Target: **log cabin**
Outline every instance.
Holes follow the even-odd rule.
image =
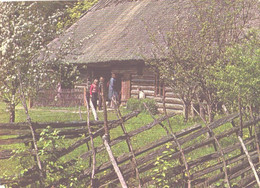
[[[138,98],[138,87],[143,90],[147,98],[153,98],[157,101],[159,112],[163,106],[162,99],[165,94],[165,98],[167,111],[182,113],[183,109],[182,101],[178,98],[177,94],[161,82],[158,75],[146,64],[146,59],[153,59],[154,46],[151,37],[151,33],[156,33],[156,37],[158,41],[162,41],[164,36],[170,29],[171,23],[175,17],[175,5],[176,1],[172,0],[140,0],[136,1],[128,0],[101,0],[89,10],[61,36],[53,41],[51,45],[56,47],[66,40],[71,39],[76,43],[80,44],[73,50],[78,53],[68,55],[64,57],[64,61],[74,64],[82,65],[86,65],[87,69],[81,68],[81,75],[84,81],[83,86],[88,80],[92,80],[101,76],[105,78],[105,80],[109,80],[112,72],[117,75],[117,79],[120,83],[120,96],[121,104],[125,104],[129,98]]]

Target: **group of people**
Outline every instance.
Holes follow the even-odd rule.
[[[103,90],[102,89],[102,84],[104,84],[104,78],[102,77],[101,76],[98,82],[98,79],[95,79],[91,85],[89,91],[91,101],[96,111],[97,107],[97,101],[99,101],[98,106],[99,110],[101,110],[103,105],[103,102],[106,102],[104,101],[102,101]],[[109,106],[112,108],[114,108],[114,103],[118,101],[119,96],[118,92],[116,76],[113,72],[112,75],[109,81],[106,86],[108,87],[108,96]]]

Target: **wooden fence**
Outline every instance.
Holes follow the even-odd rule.
[[[63,89],[59,92],[58,92],[55,90],[45,90],[38,93],[37,98],[33,100],[32,105],[33,106],[42,106],[61,107],[80,106],[82,106],[84,103],[84,89],[82,88],[78,88],[74,89]]]
[[[232,114],[217,120],[205,126],[195,125],[177,132],[172,132],[165,122],[175,114],[161,117],[135,130],[131,130],[116,138],[111,139],[108,145],[112,148],[122,142],[126,142],[131,145],[135,137],[159,126],[165,130],[165,135],[155,141],[143,146],[139,146],[128,152],[123,153],[115,158],[121,172],[129,187],[139,187],[131,185],[130,180],[134,178],[140,180],[139,182],[142,187],[147,187],[151,184],[155,184],[155,179],[161,176],[166,177],[171,177],[171,187],[203,187],[216,186],[224,187],[224,184],[230,187],[252,187],[257,185],[257,179],[254,173],[260,174],[259,154],[257,136],[253,134],[252,127],[259,126],[260,117],[243,123],[243,129],[245,133],[250,129],[248,136],[243,140],[239,140],[240,126],[236,126],[235,120],[240,114]],[[55,153],[56,160],[72,152],[82,145],[90,141],[91,136],[95,139],[104,134],[103,122],[99,121],[91,121],[92,132],[90,136],[85,122],[47,123],[32,123],[38,140],[40,130],[49,126],[61,130],[59,134],[69,138],[79,137],[80,139],[76,141],[67,148],[60,149],[59,151],[50,151]],[[27,123],[18,123],[16,124],[0,124],[1,135],[12,135],[12,138],[0,139],[0,145],[31,142],[32,138]],[[96,182],[96,187],[104,187],[109,184],[114,183],[119,183],[119,179],[110,160],[95,166]],[[37,164],[30,169],[16,181],[17,187],[23,187],[34,183],[40,179],[37,173]],[[126,121],[137,116],[140,112],[133,112],[119,119],[108,122],[109,130],[125,125]],[[88,162],[94,153],[97,155],[107,148],[102,144],[79,155],[80,158]],[[90,167],[82,171],[76,172],[73,176],[80,180],[84,179],[87,185],[90,185],[91,181],[92,168]],[[154,174],[153,170],[158,164],[158,159],[167,161],[173,164],[161,173]],[[0,159],[5,160],[9,158],[14,154],[12,150],[2,150],[0,153]],[[55,187],[61,184],[69,183],[69,179],[62,178],[53,183],[48,187]],[[1,179],[2,184],[12,184],[15,182],[10,178]],[[65,166],[70,166],[77,162],[73,159],[66,162]],[[32,149],[27,151],[34,157],[35,151]],[[227,123],[232,124],[229,129],[224,129],[227,127]],[[85,132],[85,138],[81,137]],[[245,145],[247,149],[241,149]],[[229,139],[232,135],[234,139]],[[208,149],[215,148],[214,151]],[[202,153],[197,156],[196,153]],[[252,162],[253,166],[248,162]]]

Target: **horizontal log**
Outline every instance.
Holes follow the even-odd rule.
[[[183,105],[178,104],[174,104],[166,103],[165,104],[166,109],[181,110],[183,110]],[[161,103],[157,103],[158,108],[163,108],[163,104]]]
[[[178,110],[170,109],[166,109],[166,112],[169,114],[175,114],[173,113],[178,114],[183,114],[183,110]],[[164,113],[164,109],[162,108],[158,108],[158,112],[160,113]]]
[[[173,92],[166,92],[165,95],[167,97],[175,98],[179,98],[178,94],[177,94]]]
[[[0,130],[0,136],[3,136],[10,135],[8,136],[12,135],[16,135],[14,136],[19,135],[28,134],[30,131],[26,129],[27,130],[17,130],[7,129],[4,129]]]
[[[130,76],[132,76],[132,79],[154,79],[155,77],[156,76],[152,73],[147,72],[148,73],[142,75],[138,75],[134,74]]]
[[[43,122],[45,123],[32,122],[33,128],[36,129],[44,129],[48,127],[49,126],[53,128],[68,128],[81,127],[85,127],[87,123],[86,121],[73,121],[71,122]],[[28,123],[0,123],[0,130],[6,129],[15,130],[30,130]],[[90,121],[90,125],[92,126],[96,126],[100,125],[101,126],[103,125],[103,121]],[[111,120],[107,123],[113,123],[118,120]]]
[[[32,137],[31,134],[26,134],[28,135],[25,135],[13,138],[4,139],[0,139],[0,145],[4,145],[21,144],[21,143],[25,144],[32,141]],[[67,133],[67,135],[64,135],[59,133],[58,135],[60,136],[64,136],[65,139],[73,139],[81,137],[83,133],[73,134]],[[40,137],[39,134],[35,134],[36,139],[39,140]]]
[[[154,83],[148,83],[144,82],[142,83],[138,82],[140,83],[132,82],[131,83],[131,89],[133,85],[134,86],[137,88],[141,86],[146,87],[146,86],[151,87],[155,87]]]
[[[138,88],[141,88],[143,90],[147,90],[154,91],[155,90],[155,86],[144,86],[140,85],[142,86],[138,85],[131,85],[131,89],[134,90],[138,90]]]
[[[35,154],[34,150],[28,149],[27,150],[22,152],[16,153],[15,151],[11,150],[1,150],[0,153],[0,159],[8,159],[14,155],[19,156],[34,155],[35,155]]]
[[[150,96],[154,95],[154,91],[152,90],[144,90],[143,93],[144,91],[145,95],[149,95]],[[138,96],[139,91],[137,90],[131,90],[131,94],[137,94]]]
[[[133,98],[138,99],[138,95],[136,94],[131,94],[131,98]]]
[[[173,92],[173,89],[167,86],[165,86],[165,91],[168,92]]]
[[[0,145],[7,145],[16,144],[23,143],[27,143],[31,140],[21,139],[14,138],[11,138],[7,139],[0,139]]]
[[[151,84],[155,83],[155,80],[153,79],[132,79],[131,82],[134,83],[151,83]]]
[[[182,105],[183,104],[182,100],[178,98],[174,98],[166,97],[165,100],[166,103],[181,104]],[[154,97],[155,101],[158,102],[162,103],[163,101],[163,97]]]
[[[11,157],[12,155],[13,157],[13,151],[11,150],[1,150],[0,153],[0,159],[7,159]]]
[[[9,129],[18,130],[29,130],[29,126],[27,122],[24,122],[20,123],[0,123],[0,130],[8,129],[9,131]]]

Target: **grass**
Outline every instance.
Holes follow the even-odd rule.
[[[80,107],[82,119],[80,119],[79,107],[59,108],[42,107],[40,108],[32,108],[29,112],[33,122],[39,122],[68,121],[77,121],[86,120],[86,112],[85,107]],[[158,125],[148,130],[131,138],[134,150],[135,150],[151,143],[166,135],[165,129]],[[22,170],[24,165],[29,166],[35,163],[30,156],[26,161],[25,158],[18,157],[7,160],[0,160],[0,176],[9,175],[7,176],[18,174]],[[133,118],[125,123],[126,128],[128,132],[135,130],[153,121],[150,115],[142,112],[138,117]],[[170,123],[174,132],[177,132],[183,129],[191,126],[195,124],[195,121],[189,121],[185,124],[182,116],[176,116],[170,119]],[[210,153],[214,152],[214,147],[205,147],[196,150],[186,155],[188,161],[192,160]],[[63,157],[58,161],[62,164],[64,162],[74,158],[76,159],[81,154],[88,151],[86,144],[84,144],[73,152]],[[129,151],[126,142],[121,142],[111,147],[115,156],[119,156]],[[22,122],[26,121],[26,115],[23,109],[19,104],[16,109],[16,122]],[[0,123],[8,123],[8,114],[5,109],[5,105],[0,102]],[[107,153],[104,151],[97,155],[97,165],[100,165],[109,160]],[[110,132],[111,139],[117,138],[118,136],[122,136],[123,132],[119,126]],[[232,136],[221,140],[221,145],[228,146],[236,141],[236,137]],[[0,150],[7,149],[21,148],[23,149],[27,147],[22,144],[17,144],[15,145],[10,145],[0,146]],[[213,130],[216,134],[224,131],[232,127],[230,123]],[[69,140],[67,139],[58,144],[63,146],[64,148],[69,146],[80,138]],[[205,140],[207,136],[203,135],[190,142],[183,145],[183,147]],[[117,119],[117,117],[114,111],[108,111],[108,120]],[[89,163],[89,160],[79,162],[78,166],[88,167]],[[96,146],[102,145],[102,139],[99,137],[94,140]],[[124,108],[120,108],[123,115],[124,115],[130,112]],[[209,163],[202,164],[205,166],[211,165],[217,161],[212,161]],[[103,113],[98,112],[101,121],[103,118]],[[194,170],[201,169],[203,166],[192,169]],[[168,125],[165,120],[164,125]],[[155,116],[159,117],[160,115]]]

